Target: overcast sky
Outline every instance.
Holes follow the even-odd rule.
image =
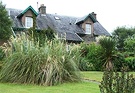
[[[135,0],[1,0],[3,3],[4,5],[5,3],[7,8],[12,8],[24,10],[25,9],[30,5],[36,10],[37,10],[37,1],[38,3],[38,7],[42,4],[44,4],[47,8],[47,13],[51,13],[53,14],[57,13],[59,15],[64,15],[71,16],[82,17],[92,12],[95,12],[97,15],[97,19],[110,33],[119,26],[126,26],[130,27],[130,26],[134,27],[135,25]]]

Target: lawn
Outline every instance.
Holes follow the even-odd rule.
[[[91,80],[92,80],[100,82],[102,80],[103,72],[97,71],[82,71],[81,74],[82,74],[82,78],[88,80],[86,79]],[[129,74],[133,74],[135,78],[135,72],[129,72]]]
[[[82,78],[87,80],[87,79],[96,81],[100,82],[102,80],[103,72],[97,71],[82,71],[81,74],[82,74]]]
[[[66,83],[55,86],[49,86],[51,87],[43,86],[32,85],[16,84],[4,83],[0,83],[0,93],[100,93],[98,85],[100,84],[93,82],[80,82],[78,83]],[[100,81],[102,76],[102,72],[81,72],[81,73],[83,77],[81,78],[93,80]]]
[[[95,81],[101,82],[100,81],[102,80],[102,76],[103,72],[93,71],[83,71],[85,72],[81,72],[82,76],[83,79],[88,80],[88,79],[94,81],[94,82],[89,82],[85,81],[84,83],[84,81],[76,83],[66,83],[55,86],[49,86],[51,87],[45,86],[29,85],[22,84],[18,84],[4,83],[0,83],[0,93],[100,93],[99,88],[99,83],[95,82]],[[130,72],[130,74],[134,74],[135,76],[135,73],[134,72]]]
[[[0,83],[0,93],[99,93],[99,91],[98,84],[96,83],[85,82],[81,82],[79,83],[65,83],[60,85],[48,87],[43,86],[29,85],[24,85],[14,84]]]

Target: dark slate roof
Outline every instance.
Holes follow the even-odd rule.
[[[37,19],[38,22],[37,22],[39,29],[42,29],[48,26],[55,29],[56,31],[61,32],[78,33],[82,33],[83,35],[84,32],[82,28],[75,24],[75,23],[77,19],[78,18],[66,16],[62,16],[54,14],[46,14],[46,16],[38,16]],[[58,19],[54,18],[56,17],[60,19]]]
[[[46,16],[41,16],[40,14],[37,18],[37,25],[38,29],[43,29],[49,27],[53,29],[59,33],[66,33],[66,40],[82,41],[82,39],[80,39],[80,37],[76,34],[74,33],[79,33],[84,34],[84,32],[82,28],[75,24],[75,23],[77,19],[77,18],[74,17],[62,16],[54,14],[46,14]]]
[[[94,24],[94,35],[102,35],[111,36],[109,32],[98,22],[97,22],[95,23]]]
[[[88,15],[84,17],[80,18],[67,16],[63,16],[55,14],[48,14],[44,15],[38,14],[36,20],[37,18],[37,29],[45,29],[49,27],[51,28],[59,34],[67,33],[66,34],[66,40],[77,41],[83,41],[83,39],[79,36],[77,36],[81,34],[85,35],[84,30],[78,25],[75,23],[79,23],[86,20],[86,18],[90,17],[93,20],[94,24],[94,35],[106,35],[110,36],[110,35],[102,25],[95,19],[94,18],[91,14]],[[21,14],[22,13],[26,12],[26,9],[25,11],[14,9],[9,8],[6,10],[10,10],[10,16],[13,21],[13,25],[14,29],[17,28],[25,28],[25,27],[22,23],[17,16]]]
[[[92,15],[92,13],[89,14],[77,19],[76,24],[79,24],[85,21],[86,20],[88,20],[86,19],[90,17],[92,19],[93,23],[97,22],[97,21]]]
[[[79,41],[84,41],[80,36],[75,33],[71,33],[67,32],[69,33],[65,32],[64,33],[62,32],[58,32],[58,34],[59,38],[64,39],[71,41],[76,41],[81,42]]]

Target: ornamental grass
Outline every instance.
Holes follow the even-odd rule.
[[[33,40],[29,40],[29,39],[26,35],[22,35],[15,38],[11,38],[10,43],[9,41],[9,46],[5,48],[6,52],[7,57],[6,58],[3,66],[0,73],[0,82],[20,83],[31,84],[45,85],[50,86],[65,82],[71,82],[78,81],[80,80],[80,76],[79,72],[78,65],[76,64],[78,60],[78,55],[74,55],[73,51],[71,48],[70,51],[68,51],[66,49],[66,43],[65,43],[62,41],[56,39],[56,38],[50,41],[46,39],[43,46],[41,47],[39,46],[39,42],[34,42]]]

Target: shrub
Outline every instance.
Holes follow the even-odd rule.
[[[81,58],[79,65],[79,69],[82,71],[92,71],[96,70],[93,64],[94,63],[91,63],[88,59],[84,58]]]
[[[21,37],[14,39],[11,40],[11,46],[12,52],[10,52],[11,54],[7,58],[0,74],[0,81],[3,82],[8,82],[25,83],[29,83],[43,85],[54,85],[60,83],[62,83],[68,81],[78,81],[80,78],[78,67],[75,61],[77,61],[76,56],[77,55],[72,55],[72,50],[69,52],[67,52],[65,47],[65,43],[59,41],[55,39],[51,41],[49,41],[46,39],[44,43],[44,46],[40,47],[38,41],[35,45],[35,42],[29,40],[23,36],[24,37]]]
[[[99,84],[100,90],[100,92],[103,93],[134,93],[135,91],[135,79],[132,74],[130,76],[128,72],[125,72],[123,69],[123,71],[119,73],[117,72],[109,71],[105,71],[103,77],[103,81],[102,79],[100,86]]]
[[[101,64],[102,66],[102,60],[100,59],[101,55],[101,50],[100,46],[94,43],[88,44],[83,43],[82,42],[80,51],[81,55],[81,58],[79,66],[80,69],[85,71],[96,70],[101,70],[102,68]]]
[[[135,57],[128,57],[126,58],[125,59],[125,63],[129,68],[130,70],[135,71]]]
[[[124,65],[125,66],[126,66],[125,62],[125,58],[123,54],[124,53],[117,52],[112,58],[112,62],[114,65],[114,69],[118,71],[120,71]]]
[[[130,55],[128,56],[135,56],[135,34],[125,39],[124,44],[124,49],[128,52],[129,52]]]

